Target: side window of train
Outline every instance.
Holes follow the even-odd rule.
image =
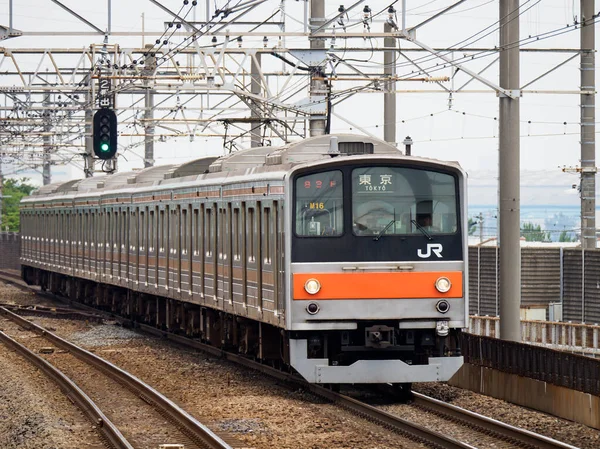
[[[264,264],[271,264],[272,258],[271,252],[273,236],[272,237],[271,214],[271,208],[267,206],[263,208],[262,233],[263,252],[262,252]]]
[[[338,170],[329,171],[297,177],[295,184],[295,219],[296,223],[295,230],[297,236],[304,237],[324,237],[339,236],[344,233],[343,222],[343,185],[342,172]]]
[[[234,207],[233,212],[233,220],[232,227],[233,225],[232,235],[232,239],[233,249],[232,247],[233,260],[237,261],[241,260],[241,239],[243,233],[241,229],[241,216],[239,207]]]
[[[256,230],[255,207],[248,207],[247,226],[247,246],[248,262],[255,263],[255,248]]]

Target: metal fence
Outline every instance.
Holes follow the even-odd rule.
[[[600,249],[583,250],[574,248],[521,248],[521,307],[543,307],[547,309],[551,303],[562,303],[563,320],[587,323],[600,323]],[[499,252],[498,247],[469,247],[469,289],[470,311],[471,315],[484,315],[497,316],[499,312]],[[547,313],[546,319],[550,319]]]
[[[20,269],[20,237],[19,233],[13,232],[0,232],[0,268],[5,269],[13,269],[17,270]]]
[[[500,340],[494,338],[462,333],[462,349],[467,363],[535,379],[556,385],[595,395],[600,394],[600,360],[523,343],[519,343]]]
[[[552,349],[570,352],[593,357],[600,357],[600,326],[579,323],[521,320],[521,334],[523,342]],[[482,316],[471,316],[468,331],[475,335],[498,338],[500,337],[500,321],[498,317]]]

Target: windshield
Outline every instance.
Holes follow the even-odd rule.
[[[430,235],[455,233],[457,229],[457,209],[455,178],[447,174],[424,170],[400,167],[363,167],[352,170],[352,217],[353,233],[358,236],[402,235],[422,233],[423,230]]]
[[[338,236],[343,234],[343,177],[341,171],[335,170],[302,176],[296,179],[296,235],[303,237],[317,237]]]

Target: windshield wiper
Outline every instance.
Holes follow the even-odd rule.
[[[429,240],[433,240],[433,238],[429,232],[424,229],[416,220],[412,219],[411,218],[411,223],[416,226],[417,229]]]
[[[379,233],[376,237],[373,238],[374,241],[378,241],[385,232],[395,221],[395,219],[392,219]]]

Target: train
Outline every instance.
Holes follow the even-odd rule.
[[[329,385],[389,383],[406,389],[413,382],[446,381],[461,367],[460,333],[468,324],[467,209],[466,174],[458,163],[405,155],[393,145],[367,136],[340,134],[313,137],[279,147],[258,147],[234,152],[221,157],[207,157],[177,165],[156,166],[107,176],[62,182],[44,186],[20,202],[22,279],[43,289],[168,331],[195,337],[213,345],[295,371],[309,382]]]

